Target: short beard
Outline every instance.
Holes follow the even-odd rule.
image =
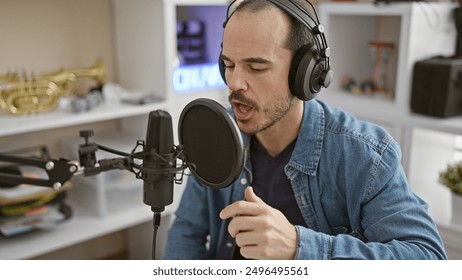
[[[263,122],[258,124],[253,128],[244,130],[241,126],[240,128],[243,132],[249,135],[255,135],[260,132],[262,132],[270,128],[279,121],[286,115],[293,105],[296,97],[290,95],[286,98],[282,97],[276,100],[274,106],[267,108],[263,108],[254,101],[247,98],[241,91],[235,91],[237,92],[232,92],[228,98],[230,102],[234,99],[242,102],[252,107],[258,113],[263,113]],[[240,121],[245,124],[250,121]]]

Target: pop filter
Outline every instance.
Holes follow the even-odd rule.
[[[216,189],[228,186],[238,177],[241,172],[243,165],[243,144],[240,132],[234,120],[224,107],[218,103],[210,99],[200,98],[189,103],[183,110],[180,116],[178,129],[179,135],[179,142],[184,148],[187,164],[192,164],[191,171],[201,182],[210,187]]]

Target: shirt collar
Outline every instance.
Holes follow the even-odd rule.
[[[325,123],[325,116],[324,111],[320,103],[316,100],[312,100],[304,102],[304,110],[302,122],[299,133],[296,145],[291,158],[289,165],[294,168],[311,176],[316,175],[316,170],[317,170],[321,154],[323,142]]]
[[[298,170],[311,176],[316,175],[316,171],[319,163],[323,142],[325,123],[325,113],[319,101],[314,100],[304,102],[304,110],[302,122],[296,144],[289,163],[288,165]],[[242,133],[243,140],[245,151],[245,158],[247,161],[248,155],[250,137],[247,135]],[[230,109],[230,113],[234,117],[232,110]]]

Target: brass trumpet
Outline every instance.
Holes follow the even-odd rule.
[[[62,92],[63,96],[69,96],[73,95],[76,89],[76,82],[78,78],[91,78],[95,80],[99,85],[103,85],[106,81],[106,72],[103,60],[99,58],[96,63],[88,68],[61,69],[55,72],[41,74],[40,78],[54,82],[59,87]]]
[[[80,78],[93,78],[101,87],[106,81],[106,70],[102,59],[98,59],[96,63],[88,68],[61,69],[55,72],[45,73],[40,75],[36,78],[34,77],[30,78],[22,77],[17,73],[11,73],[0,76],[0,106],[6,111],[13,114],[22,114],[51,111],[57,107],[60,96],[71,96],[75,94],[76,86],[76,81]]]

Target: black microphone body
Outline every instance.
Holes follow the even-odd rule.
[[[454,15],[455,25],[457,33],[456,46],[456,52],[454,56],[456,58],[461,58],[462,56],[462,6],[460,6],[454,9]]]
[[[149,113],[148,125],[146,134],[145,151],[146,155],[143,161],[143,166],[146,171],[143,174],[143,202],[151,207],[153,212],[162,212],[166,206],[173,202],[173,187],[175,175],[171,168],[175,165],[172,120],[171,116],[168,112],[161,110],[156,110]]]

